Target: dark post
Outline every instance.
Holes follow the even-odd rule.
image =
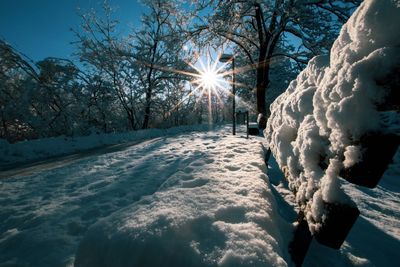
[[[219,57],[219,61],[223,62],[227,62],[232,61],[232,99],[233,97],[232,106],[232,119],[233,127],[232,131],[233,135],[236,135],[236,121],[235,102],[235,93],[236,95],[235,86],[235,59],[233,55],[229,54],[222,54],[220,58]]]
[[[306,256],[309,248],[311,244],[313,236],[309,230],[309,227],[307,222],[302,211],[300,211],[299,216],[297,220],[298,224],[296,228],[295,228],[293,240],[289,244],[289,253],[296,267],[301,267]]]
[[[233,108],[232,112],[233,128],[233,135],[237,134],[236,133],[236,125],[235,102],[235,68],[235,60],[233,56],[232,58],[232,71],[233,75],[232,80],[232,87],[233,103],[232,108]]]
[[[250,112],[246,111],[246,126],[247,140],[249,137],[249,113]]]

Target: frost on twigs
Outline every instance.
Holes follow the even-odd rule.
[[[325,203],[352,204],[341,188],[339,178],[345,170],[353,168],[370,157],[367,153],[367,143],[363,141],[369,136],[381,135],[393,137],[394,143],[398,142],[400,131],[398,101],[393,98],[399,95],[400,57],[400,2],[393,0],[371,0],[363,3],[343,27],[338,38],[333,45],[329,56],[319,56],[312,59],[296,79],[292,81],[287,89],[271,106],[271,114],[264,134],[277,161],[286,174],[291,189],[295,192],[297,201],[304,211],[312,233],[317,232],[326,218],[327,210]],[[369,168],[377,168],[372,160]]]

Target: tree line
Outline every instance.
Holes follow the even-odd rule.
[[[103,6],[103,16],[91,11],[80,15],[81,27],[75,30],[75,58],[80,61],[78,65],[69,59],[49,57],[35,63],[4,40],[0,40],[0,137],[11,142],[27,139],[65,135],[85,135],[95,132],[111,132],[144,129],[151,127],[166,127],[203,122],[207,116],[211,106],[213,123],[229,120],[231,96],[227,95],[220,97],[199,95],[190,83],[192,77],[185,74],[194,70],[190,67],[204,50],[220,51],[223,46],[235,55],[238,96],[256,115],[260,113],[267,117],[269,104],[282,92],[313,55],[327,53],[340,28],[360,1],[356,0],[328,1],[305,0],[297,1],[275,0],[253,1],[234,0],[230,1],[202,0],[183,1],[145,0],[141,2],[146,6],[146,13],[142,15],[140,27],[132,29],[125,35],[118,34],[119,22],[113,16],[113,9],[106,1]]]

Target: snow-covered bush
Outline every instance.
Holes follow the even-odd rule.
[[[271,114],[265,133],[271,149],[278,163],[289,180],[289,186],[296,194],[296,199],[304,211],[312,232],[317,231],[324,217],[324,203],[349,203],[350,199],[344,194],[340,187],[339,174],[342,169],[350,167],[362,160],[362,148],[359,141],[364,136],[374,132],[393,132],[399,135],[399,115],[395,112],[385,111],[385,103],[398,100],[388,100],[389,96],[396,95],[393,90],[399,90],[400,50],[400,0],[367,0],[360,6],[343,27],[328,56],[315,57],[289,86],[286,92],[279,96],[271,107]],[[390,128],[386,122],[390,116]]]

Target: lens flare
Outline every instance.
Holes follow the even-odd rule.
[[[236,74],[253,70],[256,66],[256,64],[248,65],[233,69],[228,66],[233,62],[229,61],[220,62],[220,59],[223,53],[222,52],[217,55],[215,60],[211,63],[211,56],[209,55],[201,57],[197,52],[194,57],[197,60],[196,65],[190,62],[186,62],[194,71],[174,69],[160,65],[156,65],[141,61],[139,62],[146,66],[154,68],[161,71],[173,73],[186,76],[187,77],[192,77],[191,84],[195,86],[190,88],[190,92],[174,105],[172,107],[167,113],[167,117],[171,115],[176,110],[185,102],[194,97],[197,106],[202,101],[203,97],[207,97],[208,100],[209,116],[211,116],[211,108],[212,96],[216,97],[218,103],[213,102],[223,108],[226,101],[222,99],[222,96],[232,97],[232,90],[231,90],[233,83],[238,86],[243,87],[248,87],[250,86],[233,81],[229,78]],[[235,97],[239,99],[241,103],[245,105],[249,110],[253,110],[254,108],[252,103],[248,103],[236,95]],[[206,63],[202,60],[207,59]]]
[[[214,88],[218,82],[217,73],[210,71],[207,70],[206,72],[202,73],[201,78],[201,84],[205,87],[210,88]]]
[[[193,80],[192,83],[197,85],[198,88],[206,89],[210,93],[218,95],[218,90],[225,90],[227,82],[223,77],[227,74],[220,71],[226,67],[226,63],[219,67],[218,66],[218,59],[212,64],[209,57],[207,59],[207,63],[206,65],[200,57],[198,64],[201,66],[190,65],[198,72],[194,75],[197,79]]]

